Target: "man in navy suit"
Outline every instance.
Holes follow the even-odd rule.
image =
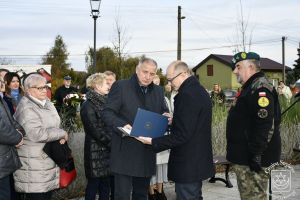
[[[161,114],[168,111],[168,110],[164,102],[164,96],[163,89],[159,86],[153,84],[153,78],[155,77],[157,69],[157,64],[153,59],[147,58],[142,58],[136,68],[136,72],[130,79],[124,80],[120,80],[114,83],[108,96],[108,99],[103,112],[103,118],[106,124],[113,128],[114,132],[112,136],[111,157],[110,167],[114,175],[115,185],[115,200],[147,200],[148,189],[151,176],[155,174],[156,166],[156,155],[150,147],[145,145],[131,137],[122,137],[122,134],[118,131],[117,127],[131,128],[138,108],[140,108]]]

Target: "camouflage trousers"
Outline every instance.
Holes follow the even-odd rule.
[[[268,188],[269,177],[268,175],[264,170],[258,173],[251,171],[249,167],[247,166],[234,164],[233,166],[232,164],[232,169],[235,173],[237,178],[237,183],[240,196],[242,200],[267,200],[268,198],[268,192],[267,194]]]

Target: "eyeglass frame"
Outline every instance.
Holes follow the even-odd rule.
[[[40,92],[42,92],[45,88],[46,90],[49,89],[49,86],[45,85],[46,86],[38,87],[34,86],[36,87],[31,87],[29,88],[34,88],[38,90]]]
[[[173,83],[171,82],[173,81],[179,76],[183,73],[184,73],[186,72],[181,72],[179,73],[175,76],[173,78],[167,79],[167,82]]]

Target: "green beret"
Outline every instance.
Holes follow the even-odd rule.
[[[235,69],[235,65],[239,62],[245,60],[255,60],[259,61],[260,60],[260,56],[257,53],[253,52],[247,52],[249,53],[244,52],[240,52],[236,54],[235,54],[232,59],[232,67],[233,71]]]

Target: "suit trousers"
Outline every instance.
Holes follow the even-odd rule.
[[[175,189],[176,195],[178,200],[201,200],[203,199],[202,194],[202,181],[198,182],[188,183],[181,183],[175,182]]]
[[[85,200],[95,200],[97,192],[99,192],[99,198],[102,200],[109,200],[110,198],[110,176],[106,176],[108,177],[92,178],[88,178],[88,181],[85,192]]]
[[[136,200],[147,200],[148,196],[148,189],[150,182],[150,177],[136,177],[119,174],[114,174],[115,191],[114,195],[114,199],[117,200],[131,200],[129,199]]]
[[[0,178],[0,200],[7,200],[11,198],[10,195],[11,191],[10,190],[10,177],[8,176],[4,176],[6,177]]]

